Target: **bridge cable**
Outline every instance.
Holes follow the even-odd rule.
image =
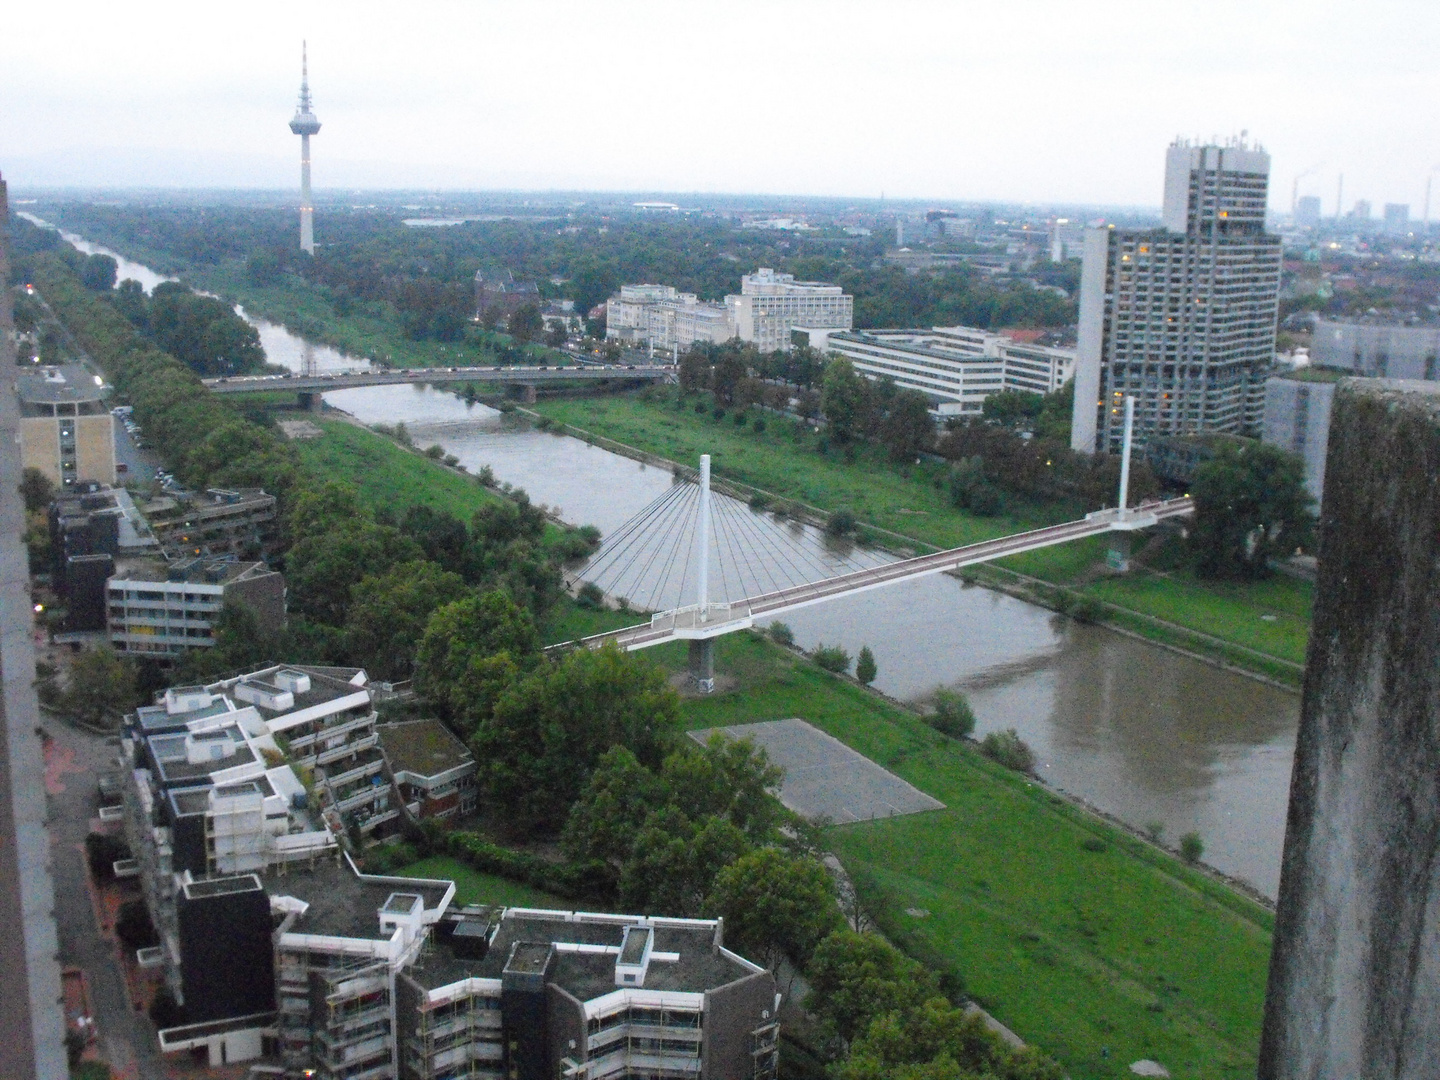
[[[682,487],[673,486],[645,507],[620,527],[604,548],[583,570],[593,580],[605,574],[607,570],[612,569],[635,544],[648,538],[646,527],[654,520],[668,511],[669,505],[685,492]]]
[[[680,525],[682,532],[687,515],[688,500],[682,496],[672,503],[673,510],[653,533],[649,547],[650,555],[641,569],[637,573],[635,584],[637,590],[643,587],[647,580],[656,581],[651,576],[651,569],[657,559],[669,555],[673,560],[674,546],[666,543],[667,536],[672,532],[672,519]],[[646,610],[652,610],[649,599],[646,600]],[[650,598],[655,595],[655,587],[652,583]]]
[[[758,565],[771,582],[772,590],[783,587],[775,576],[775,572],[781,563],[789,563],[782,551],[777,550],[772,540],[764,535],[764,530],[758,527],[758,523],[746,520],[747,516],[754,517],[748,513],[748,508],[742,509],[737,507],[727,507],[727,511],[736,517],[736,528],[742,535],[751,537],[749,564],[754,568],[757,564],[757,560],[754,556],[759,555]],[[756,589],[763,588],[757,571],[753,576]],[[766,549],[777,557],[773,561],[765,557]]]
[[[692,490],[691,496],[686,499],[687,512],[682,518],[680,530],[675,543],[670,546],[670,555],[664,567],[662,575],[656,580],[656,585],[647,601],[647,607],[652,611],[659,610],[656,605],[657,598],[664,604],[670,589],[670,583],[675,564],[680,557],[682,550],[686,552],[686,566],[688,570],[688,553],[693,546],[694,518],[688,511],[690,502],[698,500],[698,487]],[[676,594],[678,602],[670,606],[680,606],[683,602],[683,596],[685,583],[683,570]]]
[[[654,539],[659,529],[650,529],[633,537],[626,550],[633,549],[633,553],[623,567],[617,570],[613,579],[613,587],[618,589],[630,580],[630,572],[635,563],[648,553],[651,557],[639,573],[643,574],[653,560],[658,549]],[[659,513],[650,515],[650,522],[657,527],[667,527],[671,519],[685,512],[685,500],[678,494],[675,498],[667,500]],[[635,582],[637,586],[641,584],[638,576]]]

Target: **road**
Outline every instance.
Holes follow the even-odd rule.
[[[98,774],[112,768],[115,750],[106,739],[81,732],[48,716],[43,726],[51,738],[46,751],[46,779],[53,858],[52,872],[55,884],[55,909],[62,965],[78,967],[85,971],[99,1035],[99,1056],[112,1065],[118,1080],[161,1080],[165,1075],[153,1026],[145,1015],[135,1013],[130,1006],[113,941],[101,935],[97,926],[84,862],[83,841],[98,806]]]

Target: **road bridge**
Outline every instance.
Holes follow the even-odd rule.
[[[532,389],[541,385],[561,383],[652,382],[674,381],[678,369],[672,365],[634,365],[538,366],[480,366],[391,369],[349,372],[235,376],[202,380],[216,394],[253,393],[263,391],[285,391],[300,394],[315,394],[347,388],[420,383],[453,383],[466,382],[518,386]]]

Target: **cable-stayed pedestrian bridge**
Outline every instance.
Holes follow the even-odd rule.
[[[649,622],[584,638],[578,644],[595,648],[612,641],[625,650],[643,649],[676,640],[706,640],[751,627],[760,618],[769,619],[811,605],[939,573],[1105,533],[1143,529],[1169,519],[1193,513],[1193,501],[1187,497],[1143,505],[1129,510],[1109,509],[1091,513],[1083,519],[843,573],[827,579],[803,583],[733,601],[689,605],[655,613]]]
[[[750,502],[711,493],[709,455],[702,456],[698,474],[676,475],[674,484],[613,533],[580,575],[611,596],[654,612],[648,621],[553,647],[598,647],[611,642],[630,652],[682,639],[691,642],[691,669],[702,689],[713,687],[713,642],[717,638],[807,606],[993,560],[1113,532],[1128,533],[1195,512],[1190,497],[1127,506],[1133,399],[1127,399],[1126,436],[1122,457],[1118,507],[1089,513],[1082,519],[895,561],[832,538],[789,519],[782,524],[767,515],[763,500]],[[712,599],[712,583],[718,584],[725,600]]]

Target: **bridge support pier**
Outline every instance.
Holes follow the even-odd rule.
[[[534,404],[538,398],[535,383],[520,383],[512,384],[509,390],[509,396],[513,399],[525,404]]]
[[[714,691],[714,654],[715,638],[693,639],[689,642],[689,672],[699,692],[708,694]]]
[[[1108,535],[1109,547],[1107,554],[1107,568],[1117,573],[1128,573],[1130,569],[1131,543],[1131,534],[1127,532],[1113,532]]]
[[[321,392],[301,391],[297,393],[297,403],[299,408],[306,411],[317,413],[321,412],[323,407],[323,396]]]

